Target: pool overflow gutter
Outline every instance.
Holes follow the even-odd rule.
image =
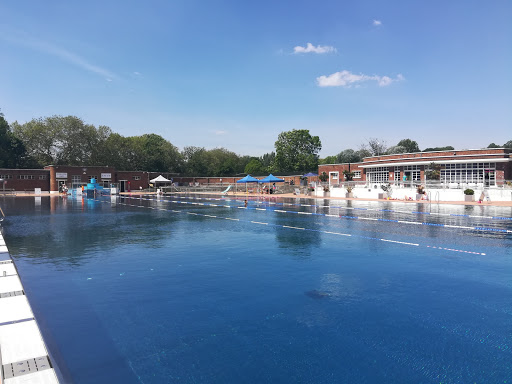
[[[34,315],[24,291],[17,269],[9,253],[1,231],[0,232],[0,384],[23,383],[44,383],[51,384],[60,382]]]

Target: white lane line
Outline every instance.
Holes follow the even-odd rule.
[[[294,229],[301,230],[305,230],[305,228],[290,226],[283,225],[282,227],[285,228]]]
[[[384,239],[379,239],[382,241],[394,243],[408,245],[415,246],[419,246],[419,244],[406,242],[392,240]]]
[[[344,236],[350,237],[353,235],[348,234],[333,232],[327,231],[323,231],[324,233],[329,234]]]

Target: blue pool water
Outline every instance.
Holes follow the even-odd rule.
[[[8,217],[4,224],[4,237],[19,270],[27,294],[53,356],[66,380],[81,383],[511,383],[512,371],[512,231],[512,207],[454,206],[295,199],[250,199],[245,209],[243,200],[197,195],[155,199],[125,198],[77,200],[54,197],[5,198],[0,202]]]

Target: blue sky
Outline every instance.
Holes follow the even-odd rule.
[[[344,1],[215,1],[91,1],[82,2],[58,1],[0,1],[0,108],[9,122],[25,122],[37,117],[56,115],[75,115],[94,125],[107,125],[124,136],[158,133],[181,149],[185,146],[224,147],[239,154],[259,156],[272,151],[279,132],[295,129],[309,129],[311,134],[320,136],[323,146],[321,156],[333,155],[347,148],[357,149],[368,137],[380,138],[392,146],[405,137],[416,140],[421,147],[452,145],[458,149],[479,148],[493,142],[500,144],[512,139],[512,2],[508,1]]]

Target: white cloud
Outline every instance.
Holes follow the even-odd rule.
[[[373,20],[373,24],[374,26],[378,26],[382,25],[382,22],[379,20]]]
[[[223,130],[216,130],[215,133],[215,135],[223,135],[227,134],[227,131]]]
[[[331,46],[321,46],[319,45],[315,47],[315,46],[310,43],[307,43],[306,47],[298,46],[294,47],[294,52],[295,54],[300,53],[315,53],[320,54],[327,53],[336,52],[335,48]]]
[[[317,85],[321,87],[340,87],[349,88],[353,86],[358,87],[361,83],[369,81],[375,81],[381,87],[387,86],[394,82],[401,81],[405,78],[400,74],[394,79],[388,76],[381,76],[375,75],[371,76],[362,74],[355,74],[346,70],[342,70],[344,71],[337,72],[327,76],[321,76],[317,78]]]

